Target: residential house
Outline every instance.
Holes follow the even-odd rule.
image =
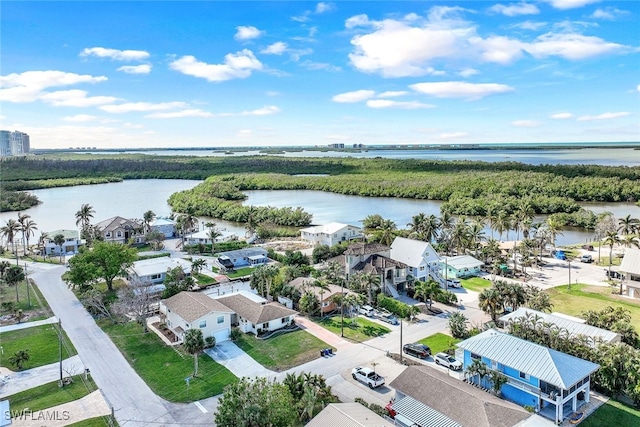
[[[163,317],[166,324],[176,336],[179,342],[183,341],[185,330],[192,329],[201,329],[204,337],[214,336],[217,342],[228,340],[231,329],[231,317],[233,313],[229,308],[217,301],[202,293],[194,292],[181,292],[160,302],[160,312]]]
[[[521,307],[516,310],[497,319],[508,329],[511,322],[527,322],[531,328],[539,329],[540,326],[546,329],[550,334],[552,330],[565,331],[567,337],[572,338],[580,336],[588,337],[591,345],[595,347],[600,343],[615,343],[621,341],[621,335],[607,330],[586,324],[584,320],[563,314],[559,313],[546,313],[534,310],[525,307]]]
[[[252,247],[231,251],[223,252],[219,253],[216,261],[221,266],[227,269],[232,269],[253,266],[259,266],[268,262],[267,250],[259,247]]]
[[[288,283],[290,285],[294,287],[302,293],[308,289],[310,291],[317,297],[321,305],[321,312],[324,314],[332,312],[338,309],[338,305],[334,301],[334,297],[341,294],[346,295],[352,292],[345,288],[332,284],[328,284],[328,289],[324,290],[314,285],[315,279],[306,277],[301,277],[295,279]]]
[[[151,221],[150,227],[151,231],[156,231],[161,233],[167,238],[171,238],[175,236],[175,221],[165,218],[156,218],[152,223]]]
[[[530,418],[531,414],[518,405],[504,400],[494,395],[430,367],[424,366],[409,366],[388,385],[397,391],[391,407],[395,414],[395,425],[407,427],[419,426],[440,427],[511,427],[522,423]],[[537,423],[530,425],[542,426],[554,424]]]
[[[402,237],[396,237],[391,245],[390,256],[393,260],[400,261],[408,266],[407,274],[412,276],[415,281],[427,281],[431,275],[439,274],[440,264],[440,257],[430,243],[418,240],[410,239]]]
[[[208,245],[212,244],[211,240],[209,230],[204,230],[191,234],[185,237],[186,240],[185,245],[197,245],[199,244]],[[238,239],[237,235],[235,233],[220,229],[221,236],[217,237],[215,240],[216,243],[226,242]]]
[[[323,245],[332,246],[339,243],[363,237],[362,231],[360,228],[346,224],[336,222],[332,222],[328,224],[309,227],[301,229],[301,239],[315,245]]]
[[[79,234],[77,230],[68,230],[62,229],[51,231],[46,233],[46,237],[44,239],[44,249],[46,255],[58,255],[74,254],[79,251],[79,247],[83,244],[79,237]],[[58,235],[62,235],[64,239],[64,242],[61,247],[55,243],[54,239]]]
[[[628,296],[635,298],[640,298],[640,249],[632,248],[627,248],[626,250],[619,269],[619,272],[624,274],[624,282],[626,286]]]
[[[381,417],[360,403],[354,402],[349,402],[345,403],[331,403],[306,424],[306,427],[348,426],[349,427],[390,427],[395,426],[393,422]]]
[[[463,361],[464,369],[470,368],[474,360],[480,360],[491,370],[499,372],[506,376],[508,382],[501,387],[502,396],[520,405],[532,407],[541,415],[552,420],[556,423],[560,423],[580,406],[589,402],[590,382],[590,375],[599,369],[599,365],[495,330],[490,329],[457,344],[456,358]]]
[[[141,282],[147,282],[153,284],[162,284],[166,277],[167,272],[179,266],[188,277],[191,273],[191,263],[183,259],[164,257],[135,261],[129,269],[129,275],[132,280],[137,280]]]
[[[133,244],[142,245],[145,241],[143,228],[143,224],[137,220],[126,219],[122,217],[116,216],[95,224],[96,229],[103,235],[104,240],[108,242],[128,243],[131,238],[133,242]]]
[[[476,276],[481,273],[481,268],[484,263],[469,255],[461,255],[450,257],[443,256],[440,263],[442,274],[446,279],[461,278]]]
[[[241,291],[230,295],[215,297],[215,300],[227,307],[234,313],[231,320],[233,325],[237,325],[241,331],[258,335],[267,332],[278,330],[293,323],[294,318],[297,314],[296,310],[291,310],[276,302],[269,302],[258,295],[245,291]]]

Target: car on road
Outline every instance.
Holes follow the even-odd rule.
[[[365,315],[367,317],[374,317],[375,314],[375,310],[371,306],[367,305],[362,305],[364,306],[360,306],[358,310],[359,314]]]
[[[426,345],[419,343],[408,343],[403,346],[403,352],[408,355],[424,359],[428,358],[431,354],[431,349]]]
[[[589,263],[593,262],[593,259],[592,255],[586,254],[581,256],[580,261],[584,263]]]
[[[447,281],[446,282],[448,287],[459,288],[461,287],[461,283],[459,279],[447,279]]]
[[[352,378],[365,384],[372,389],[381,386],[385,384],[385,379],[370,368],[364,367],[356,367],[352,369]]]
[[[453,370],[458,370],[462,369],[462,363],[446,353],[440,352],[442,353],[437,353],[434,357],[435,363]]]
[[[399,323],[398,318],[390,312],[388,310],[382,309],[384,310],[379,310],[375,312],[375,317],[379,319],[380,320],[393,325],[398,325]]]

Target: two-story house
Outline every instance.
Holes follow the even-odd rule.
[[[632,248],[627,248],[619,269],[619,272],[623,274],[628,296],[635,298],[640,298],[640,249]]]
[[[105,242],[115,242],[124,244],[129,242],[129,239],[132,239],[133,244],[142,244],[145,242],[143,224],[136,220],[127,219],[122,217],[116,216],[97,223],[95,225],[96,229],[101,233]]]
[[[191,263],[183,259],[164,257],[135,261],[129,269],[129,275],[132,280],[153,284],[162,284],[166,277],[167,272],[179,266],[187,277],[191,274]]]
[[[79,248],[82,244],[82,241],[80,240],[78,231],[61,229],[52,231],[46,233],[46,237],[43,239],[44,245],[44,250],[46,255],[55,255],[74,254],[78,252]],[[61,246],[55,243],[55,239],[59,234],[63,237],[64,241]]]
[[[390,249],[390,257],[394,260],[402,262],[408,266],[407,274],[411,275],[415,281],[427,281],[431,275],[439,274],[440,261],[440,257],[431,244],[427,242],[401,237],[396,237],[393,242]]]
[[[352,240],[363,237],[362,231],[360,228],[350,225],[336,222],[332,222],[328,224],[315,226],[304,228],[300,230],[302,240],[310,243],[314,245],[323,245],[332,246],[338,243]]]

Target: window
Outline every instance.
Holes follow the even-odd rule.
[[[328,302],[323,302],[322,305],[323,309],[325,307],[327,307],[332,303]]]
[[[519,372],[519,377],[522,379],[529,380],[530,378],[529,374],[523,373],[525,372]]]
[[[424,265],[423,267],[422,265],[419,269],[420,271],[424,271],[425,269]]]
[[[282,318],[281,320],[283,324],[287,323],[288,321],[288,317],[284,317],[286,318]]]
[[[224,316],[222,315],[217,317],[217,324],[221,324],[224,323]]]
[[[111,232],[107,232],[106,235],[107,239],[108,238],[112,237],[112,233]]]
[[[122,237],[122,231],[117,231],[116,233],[116,237]]]
[[[201,329],[206,327],[206,320],[204,320],[199,323],[199,328],[201,328]]]
[[[481,356],[477,354],[473,353],[471,353],[470,357],[472,358],[470,359],[481,360]]]
[[[269,323],[263,323],[262,325],[262,329],[268,329],[269,325]]]
[[[491,369],[496,370],[497,372],[498,368],[498,364],[497,362],[492,360],[491,363]]]
[[[154,274],[150,275],[150,280],[156,280],[161,278],[161,274]]]

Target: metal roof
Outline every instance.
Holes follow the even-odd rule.
[[[619,271],[636,275],[640,275],[640,249],[630,248],[626,248],[624,257],[619,268]]]
[[[330,235],[338,232],[347,227],[357,228],[357,227],[342,223],[335,222],[331,222],[331,223],[304,228],[299,231],[304,232],[311,234],[325,234]]]
[[[568,389],[579,381],[597,370],[599,365],[501,332],[494,329],[490,329],[457,344],[461,348],[534,377],[563,389]]]
[[[396,237],[392,243],[390,256],[392,259],[400,261],[412,267],[418,267],[424,262],[428,263],[437,262],[441,259],[433,247],[428,242],[400,237]],[[425,256],[426,252],[429,255]]]
[[[361,404],[356,402],[349,402],[347,403],[332,403],[328,405],[305,426],[310,427],[326,427],[330,426],[351,427],[392,427],[394,423],[386,420]]]
[[[462,427],[462,426],[445,415],[430,407],[409,396],[406,396],[392,405],[392,407],[397,413],[396,417],[406,418],[411,422],[407,425],[416,425],[424,427]],[[410,414],[411,418],[407,415]]]
[[[132,264],[131,270],[139,277],[150,276],[148,275],[165,273],[169,270],[180,266],[184,272],[187,273],[191,271],[191,263],[185,260],[178,258],[160,257],[158,258],[153,258],[145,260],[137,261]]]
[[[446,264],[450,267],[459,270],[463,268],[474,268],[478,266],[482,266],[484,263],[480,261],[469,255],[458,255],[460,256],[448,257],[442,257],[441,264]]]

